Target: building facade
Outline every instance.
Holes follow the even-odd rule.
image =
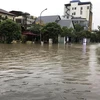
[[[20,24],[22,24],[20,25],[26,29],[29,27],[31,27],[29,26],[33,24],[35,20],[34,20],[33,16],[32,16],[28,13],[24,12],[26,13],[19,11],[11,11],[9,12],[15,15],[14,21]]]
[[[15,20],[14,19],[15,15],[5,10],[1,9],[0,10],[0,21],[7,19]]]
[[[92,3],[90,2],[82,2],[79,0],[72,0],[72,2],[71,0],[69,4],[65,4],[64,7],[64,15],[65,15],[67,19],[71,19],[75,17],[76,18],[83,18],[87,20],[88,24],[88,30],[90,30],[91,32],[92,26]]]
[[[76,17],[74,17],[71,19],[74,25],[76,24],[80,24],[83,28],[84,26],[84,30],[88,30],[88,28],[89,22],[84,18]]]
[[[14,18],[16,19],[14,20],[18,23],[23,24],[27,23],[25,24],[30,25],[34,23],[34,19],[30,19],[32,18],[29,16],[26,18],[23,16],[18,16]]]

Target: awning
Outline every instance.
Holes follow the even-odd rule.
[[[38,35],[31,32],[24,32],[21,34],[26,35],[36,36]]]

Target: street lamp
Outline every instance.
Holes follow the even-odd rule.
[[[47,8],[43,10],[40,14],[40,26],[41,24],[41,16],[44,11],[48,9]],[[40,30],[40,43],[41,41],[41,28]]]

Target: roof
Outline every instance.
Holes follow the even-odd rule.
[[[86,18],[77,17],[73,17],[72,20],[86,20]]]
[[[41,16],[41,20],[43,23],[47,23],[54,22],[61,20],[60,16],[58,15],[54,15],[52,16]],[[39,21],[40,21],[40,16],[39,16],[36,21],[36,22]]]
[[[68,6],[71,6],[71,4],[65,4],[66,8]]]
[[[72,0],[70,1],[76,2],[80,2],[80,0]]]
[[[79,1],[75,0],[77,1],[70,1],[70,3],[69,4],[65,4],[65,6],[71,6],[71,3],[78,2],[78,5],[82,5],[93,4],[90,2],[81,2],[78,0]]]
[[[17,11],[13,10],[9,12],[17,16],[27,15],[31,15],[29,13],[25,12],[25,13],[21,11]]]
[[[74,0],[70,1],[70,3],[76,2],[80,2],[80,0]]]
[[[26,35],[36,36],[38,34],[31,33],[33,32],[26,31],[21,34]]]
[[[1,9],[0,8],[0,13],[6,14],[9,15],[14,16],[14,14],[8,12],[8,11]]]
[[[78,5],[82,5],[91,4],[91,2],[79,2]]]
[[[69,26],[73,23],[72,22],[71,20],[60,20],[58,23],[61,27],[66,26],[69,28],[71,27]]]

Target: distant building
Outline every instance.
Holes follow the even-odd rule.
[[[13,14],[8,12],[8,11],[1,9],[0,10],[0,20],[2,20],[9,19],[14,20],[14,16],[16,15]]]
[[[84,27],[84,30],[88,30],[88,26],[89,22],[84,18],[76,17],[74,17],[71,19],[74,25],[77,24],[79,24]]]
[[[37,18],[36,23],[39,24],[46,24],[52,22],[59,22],[61,19],[59,15],[53,15],[49,16],[41,16],[41,19],[40,16]],[[41,20],[41,21],[40,22],[40,20]]]
[[[32,16],[31,17],[29,13],[25,13],[20,11],[10,11],[11,14],[12,12],[15,16],[14,20],[18,23],[25,27],[26,30],[30,25],[32,25],[34,22],[34,18]]]
[[[34,19],[31,19],[30,16],[29,17],[28,15],[26,20],[24,16],[16,16],[15,19],[16,22],[22,24],[24,24],[26,22],[27,25],[30,25],[34,23]]]
[[[51,22],[55,22],[62,27],[65,26],[69,28],[74,28],[74,26],[72,22],[72,20],[60,19],[62,18],[58,15],[53,15],[49,16],[41,16],[41,24],[46,24]],[[38,17],[36,21],[37,24],[40,24],[40,17]]]
[[[83,18],[87,20],[88,24],[88,30],[90,30],[91,32],[92,26],[92,3],[90,2],[82,2],[79,0],[72,0],[72,2],[71,0],[69,4],[65,4],[64,7],[64,15],[67,19],[71,19],[75,17],[76,18],[82,18],[83,20]]]
[[[72,20],[61,20],[57,23],[62,27],[64,27],[64,26],[69,28],[73,28],[74,30],[74,26]]]

